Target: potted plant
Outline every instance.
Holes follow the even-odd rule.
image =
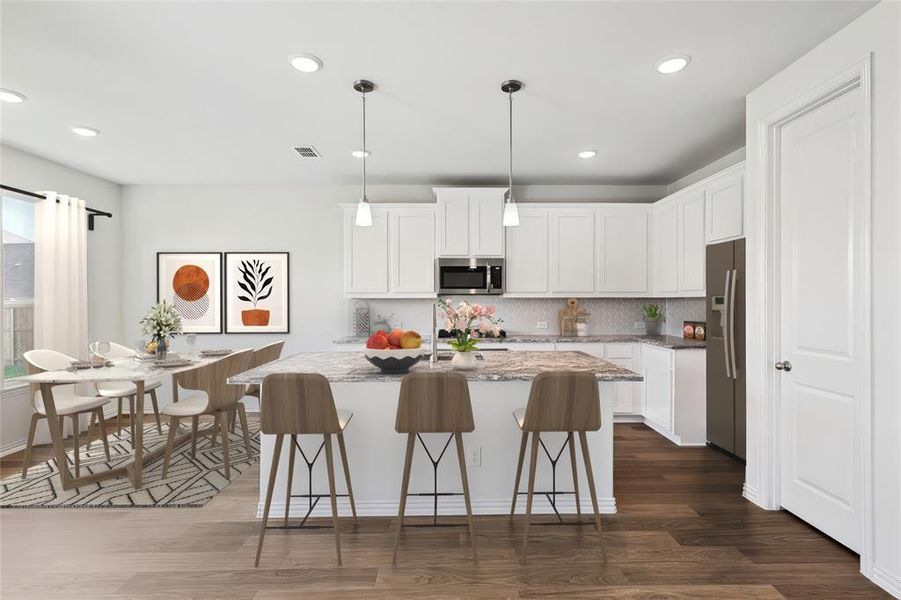
[[[242,261],[238,268],[243,280],[238,280],[238,285],[244,293],[237,296],[238,300],[251,303],[254,308],[241,311],[242,324],[246,326],[265,326],[269,324],[270,314],[269,310],[257,308],[257,303],[268,298],[272,294],[273,288],[272,284],[274,277],[269,275],[271,266],[260,260]]]
[[[160,303],[153,305],[140,323],[143,335],[151,335],[152,342],[155,346],[156,359],[162,360],[166,358],[169,338],[182,333],[182,325],[181,318],[173,305],[165,300]]]
[[[451,363],[455,369],[464,370],[471,369],[476,366],[476,358],[472,351],[477,350],[477,335],[498,337],[500,333],[499,323],[500,319],[496,318],[496,310],[494,306],[484,306],[461,301],[456,307],[447,299],[439,299],[438,304],[444,314],[446,330],[452,333],[453,337],[448,344],[456,351]]]
[[[645,323],[646,335],[651,336],[658,336],[662,335],[662,329],[664,322],[664,311],[660,304],[644,304],[642,308]]]

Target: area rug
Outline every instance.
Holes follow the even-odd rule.
[[[33,464],[29,469],[27,478],[23,480],[20,474],[0,479],[0,508],[71,508],[200,507],[207,503],[229,484],[230,480],[225,478],[222,446],[219,442],[213,447],[210,437],[200,436],[197,443],[196,457],[191,458],[190,442],[179,446],[173,453],[167,478],[161,479],[163,456],[143,466],[143,487],[135,489],[127,476],[102,481],[66,491],[62,490],[56,460]],[[101,441],[95,439],[88,452],[81,446],[81,475],[114,468],[132,456],[131,434],[126,427],[119,434],[113,433],[108,436],[111,460],[107,462]],[[259,426],[253,422],[251,429],[251,459],[248,459],[240,426],[229,438],[230,475],[232,480],[245,471],[257,461],[259,456]],[[151,416],[150,423],[145,426],[143,442],[147,452],[166,443],[167,425],[163,424],[163,434],[159,435]],[[73,453],[70,448],[68,453],[70,472],[74,475],[72,464]]]

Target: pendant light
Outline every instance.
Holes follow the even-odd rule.
[[[362,106],[362,194],[357,207],[355,222],[357,226],[367,227],[372,225],[372,218],[371,209],[368,198],[366,194],[366,158],[368,154],[366,144],[366,94],[375,90],[375,85],[370,81],[362,79],[354,82],[353,86],[355,90],[361,94]]]
[[[501,90],[508,95],[509,111],[509,152],[508,189],[505,195],[505,205],[503,217],[503,226],[508,227],[520,226],[518,211],[513,193],[513,103],[512,98],[513,94],[522,88],[522,82],[517,80],[507,80],[501,84]]]

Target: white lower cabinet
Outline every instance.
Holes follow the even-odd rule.
[[[689,446],[700,446],[706,444],[706,355],[703,349],[672,350],[643,344],[641,355],[641,371],[644,381],[642,386],[643,404],[643,414],[646,424],[678,445]]]
[[[593,343],[567,342],[556,344],[556,351],[581,351],[633,371],[639,372],[636,367],[637,360],[633,356],[636,344],[630,343]],[[640,414],[640,382],[615,382],[614,387],[614,413],[622,415]]]

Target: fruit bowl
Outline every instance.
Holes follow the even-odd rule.
[[[364,355],[369,362],[381,370],[381,372],[388,374],[400,374],[408,372],[410,368],[428,354],[427,350],[423,348],[417,348],[415,349],[364,349]]]

